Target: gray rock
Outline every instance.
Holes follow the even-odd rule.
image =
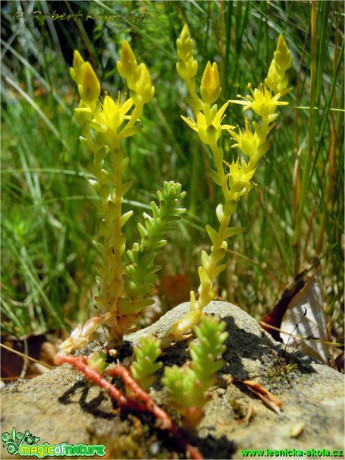
[[[299,450],[343,449],[344,439],[344,376],[332,369],[296,351],[277,343],[261,329],[256,320],[239,308],[225,302],[213,302],[204,310],[209,314],[217,314],[226,322],[228,334],[227,349],[223,356],[226,364],[219,374],[218,384],[209,392],[209,400],[205,408],[206,414],[197,431],[191,438],[191,443],[199,448],[206,458],[242,458],[241,449],[270,450],[294,449]],[[20,432],[28,430],[34,435],[40,437],[40,443],[106,444],[112,458],[183,458],[184,454],[169,435],[155,427],[154,420],[150,415],[119,411],[107,395],[97,387],[88,383],[70,365],[64,365],[30,381],[6,387],[2,390],[2,432],[11,432],[13,426]],[[189,309],[186,303],[171,310],[152,326],[128,336],[127,339],[136,344],[142,335],[155,334],[161,337],[169,327]],[[251,380],[261,384],[279,398],[283,404],[281,412],[277,413],[264,405],[261,400],[242,383],[231,383],[229,377]],[[183,364],[189,356],[187,342],[180,342],[166,349],[162,357],[164,365]],[[166,393],[158,380],[152,390],[152,395],[177,421],[178,417],[169,407]],[[15,458],[3,449],[1,458]],[[248,419],[248,411],[253,411],[253,416]]]

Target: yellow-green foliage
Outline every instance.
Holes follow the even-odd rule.
[[[135,360],[131,366],[131,373],[132,375],[144,390],[145,389],[149,388],[156,379],[154,373],[163,366],[161,362],[155,362],[161,353],[160,344],[160,340],[152,336],[142,337],[138,346],[134,347]]]
[[[187,427],[193,428],[197,425],[203,416],[203,408],[207,400],[205,392],[215,383],[216,377],[216,372],[222,368],[225,363],[219,357],[225,351],[225,347],[224,343],[228,335],[224,330],[226,325],[216,317],[205,315],[198,326],[193,329],[198,339],[190,345],[190,352],[192,360],[190,367],[186,366],[182,368],[175,366],[164,368],[164,377],[162,381],[169,391],[170,398],[174,406],[181,414]]]
[[[89,367],[95,370],[99,373],[102,374],[105,369],[108,365],[107,360],[107,354],[102,351],[98,351],[100,352],[95,352],[91,354],[88,358],[87,363]]]
[[[104,314],[88,321],[86,334],[85,328],[77,328],[72,335],[64,351],[83,346],[100,322],[108,326],[111,339],[118,340],[135,324],[142,308],[150,304],[149,292],[159,266],[153,263],[160,247],[165,245],[164,233],[173,228],[173,224],[183,211],[177,207],[179,201],[184,195],[179,184],[168,182],[158,194],[160,205],[151,204],[153,216],[145,215],[144,225],[139,225],[141,240],[126,252],[126,238],[122,228],[132,215],[132,210],[122,215],[122,199],[133,184],[122,182],[122,175],[130,162],[121,150],[121,140],[137,133],[141,126],[138,122],[144,107],[154,96],[154,89],[146,65],[138,64],[130,45],[124,41],[117,67],[120,75],[126,79],[129,90],[129,97],[118,94],[116,101],[107,94],[100,100],[101,88],[96,75],[90,64],[82,59],[79,53],[75,52],[71,75],[77,84],[81,100],[76,115],[83,128],[83,136],[81,140],[93,154],[93,160],[88,167],[95,178],[91,183],[101,198],[99,209],[102,219],[100,230],[103,242],[93,242],[103,258],[101,263],[97,264],[99,293],[94,300]],[[254,89],[248,85],[251,94],[237,100],[227,101],[219,108],[217,104],[221,91],[217,64],[208,62],[204,70],[198,92],[195,79],[199,65],[194,58],[193,42],[186,24],[177,41],[177,71],[186,84],[188,91],[188,102],[194,113],[194,119],[181,116],[187,125],[197,133],[200,139],[212,152],[215,167],[210,171],[211,179],[222,189],[223,199],[216,209],[218,228],[205,225],[212,244],[210,252],[202,251],[201,265],[198,269],[200,284],[197,295],[191,292],[189,313],[171,327],[162,342],[163,347],[172,341],[182,339],[186,331],[200,321],[202,311],[216,296],[213,286],[215,279],[227,266],[224,259],[227,248],[227,240],[245,229],[230,226],[232,215],[236,212],[239,199],[247,195],[254,186],[252,181],[259,160],[268,150],[271,144],[268,136],[275,124],[278,116],[277,107],[288,103],[280,100],[289,90],[286,71],[291,67],[292,57],[283,37],[279,37],[278,44],[265,82]],[[259,117],[258,121],[246,119],[242,128],[222,123],[230,103],[242,104],[244,111],[250,109]],[[221,141],[223,135],[229,135],[235,142],[233,146],[241,151],[236,160],[229,162],[225,160]],[[111,171],[103,169],[106,156],[110,159]]]
[[[172,182],[165,182],[163,190],[157,192],[159,204],[151,202],[152,216],[144,212],[144,225],[139,223],[138,227],[141,238],[140,243],[135,243],[131,250],[127,251],[128,262],[125,273],[125,286],[126,298],[119,300],[119,310],[121,314],[136,313],[142,309],[144,305],[149,305],[153,303],[152,299],[148,297],[153,286],[157,276],[157,272],[161,267],[155,263],[156,257],[167,243],[165,239],[166,234],[174,229],[177,221],[185,210],[177,207],[180,200],[185,196],[185,192],[181,192],[181,185]]]
[[[144,214],[144,225],[139,224],[140,242],[133,245],[132,249],[126,252],[126,238],[123,228],[129,218],[133,215],[133,211],[122,214],[122,200],[132,186],[131,182],[123,183],[122,178],[130,159],[123,154],[121,140],[136,134],[141,128],[140,120],[145,105],[153,98],[155,90],[145,64],[138,64],[129,43],[124,42],[117,67],[120,75],[125,78],[129,89],[129,96],[118,93],[115,100],[106,93],[102,99],[100,83],[90,63],[84,61],[77,50],[74,54],[73,66],[70,70],[71,77],[77,84],[80,97],[79,106],[76,110],[76,116],[82,127],[83,136],[80,140],[93,155],[93,161],[87,165],[94,178],[90,183],[101,199],[97,205],[101,218],[100,233],[103,240],[93,242],[101,256],[101,261],[96,265],[99,294],[93,298],[103,315],[89,319],[86,328],[78,326],[61,348],[66,353],[85,346],[98,326],[102,323],[108,327],[110,339],[121,341],[124,333],[134,326],[142,309],[154,302],[148,297],[160,266],[155,263],[155,259],[166,242],[165,235],[172,230],[184,209],[178,208],[179,201],[184,197],[185,193],[181,191],[181,185],[173,182],[165,182],[162,190],[157,192],[159,204],[151,203],[152,215]],[[110,169],[106,169],[106,164],[110,164]]]
[[[93,154],[93,162],[89,164],[89,169],[96,179],[90,182],[101,198],[99,209],[102,219],[100,230],[104,242],[93,242],[102,256],[102,262],[95,266],[98,272],[97,281],[100,293],[95,298],[96,304],[104,311],[110,313],[106,323],[110,326],[111,337],[116,337],[128,329],[135,321],[135,315],[119,315],[118,304],[120,298],[125,297],[124,282],[124,275],[126,266],[123,257],[125,251],[126,237],[122,229],[133,213],[132,210],[122,215],[121,208],[123,198],[132,185],[130,182],[123,184],[122,176],[129,163],[129,157],[124,157],[121,147],[121,140],[134,134],[140,129],[141,125],[137,123],[143,112],[144,105],[151,100],[154,95],[154,88],[145,64],[138,64],[128,42],[123,42],[118,68],[120,75],[126,78],[130,93],[130,97],[125,97],[119,93],[116,100],[107,94],[100,100],[100,84],[94,71],[89,63],[84,61],[77,50],[74,54],[73,67],[70,72],[72,77],[77,84],[81,100],[75,114],[83,127],[83,136],[82,141]],[[104,162],[107,155],[110,159],[111,171],[104,170]]]
[[[188,102],[194,113],[194,119],[181,116],[187,125],[197,133],[202,143],[207,144],[212,152],[215,168],[210,171],[211,179],[221,188],[223,195],[223,202],[218,204],[216,211],[218,229],[207,225],[206,229],[212,243],[210,252],[203,251],[199,270],[200,285],[197,298],[194,292],[191,292],[190,311],[185,318],[173,325],[168,334],[172,340],[181,339],[188,328],[200,320],[202,310],[216,295],[213,288],[214,279],[228,266],[223,261],[227,247],[227,239],[245,230],[230,226],[231,217],[236,211],[239,199],[243,196],[247,196],[254,185],[252,180],[256,170],[258,161],[269,149],[271,142],[268,138],[278,116],[277,107],[288,104],[279,99],[287,93],[288,78],[285,72],[291,67],[292,61],[291,54],[282,36],[279,37],[278,44],[265,83],[254,89],[248,85],[251,94],[239,100],[226,101],[219,109],[216,103],[221,93],[217,64],[208,62],[204,71],[198,97],[195,80],[197,63],[193,56],[193,44],[187,24],[185,25],[177,42],[178,65],[177,70],[181,78],[185,81],[188,92]],[[242,104],[245,110],[252,109],[261,120],[249,122],[246,118],[244,128],[223,124],[223,119],[230,103]],[[229,135],[236,143],[232,146],[240,149],[240,155],[230,163],[224,160],[224,152],[221,146],[222,135]]]

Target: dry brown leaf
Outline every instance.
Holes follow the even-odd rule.
[[[306,354],[319,360],[327,364],[329,358],[329,354],[327,340],[326,324],[324,312],[324,297],[321,274],[321,266],[319,266],[312,275],[306,278],[304,287],[295,295],[291,301],[285,314],[281,325],[281,329],[290,335],[284,335],[283,340],[287,345],[297,347]],[[294,340],[294,334],[304,337],[304,340]]]
[[[228,381],[241,383],[245,385],[259,397],[265,405],[276,413],[280,413],[280,408],[283,404],[282,402],[260,384],[256,382],[249,380],[243,380],[235,378],[230,378]]]

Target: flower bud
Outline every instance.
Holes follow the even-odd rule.
[[[219,74],[217,64],[208,62],[205,69],[202,79],[200,89],[201,96],[204,102],[209,104],[213,104],[219,97],[221,90],[219,79]]]
[[[77,84],[81,84],[82,74],[82,67],[84,63],[84,61],[80,54],[77,50],[74,51],[73,62],[73,66],[70,70],[70,74],[72,78]]]
[[[189,28],[187,24],[185,24],[181,32],[180,36],[178,40],[181,40],[179,41],[184,42],[190,39],[190,33]]]
[[[136,91],[142,98],[143,103],[147,103],[153,98],[155,91],[155,89],[152,84],[151,78],[145,64],[140,64],[138,68],[140,70],[140,74],[139,78],[135,84],[135,89]]]
[[[285,72],[292,66],[292,54],[287,45],[282,35],[280,35],[278,41],[277,47],[272,61],[269,70],[267,77],[265,81],[266,86],[274,93],[279,92],[287,88],[288,84],[288,77]]]
[[[117,68],[120,75],[125,78],[131,77],[135,72],[138,66],[135,56],[128,42],[124,41],[122,44],[122,49],[120,55],[120,60],[117,64]]]
[[[193,58],[193,41],[190,36],[189,28],[188,28],[187,23],[183,28],[179,38],[177,40],[177,52],[179,59],[177,66],[177,71],[180,77],[185,80],[194,78],[197,72],[198,65],[197,61]]]
[[[88,62],[83,64],[82,69],[83,76],[82,77],[81,85],[78,85],[79,91],[80,91],[80,95],[87,103],[91,104],[97,100],[100,95],[100,84],[98,79],[90,63]]]
[[[283,71],[285,71],[289,69],[292,65],[292,54],[287,45],[285,40],[282,35],[280,35],[278,41],[277,47],[275,52],[274,53],[274,59],[279,67]]]

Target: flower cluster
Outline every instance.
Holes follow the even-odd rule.
[[[283,38],[280,34],[278,41],[277,47],[264,84],[260,84],[258,88],[253,88],[249,82],[248,87],[250,94],[244,97],[238,96],[239,100],[231,100],[232,103],[243,105],[243,111],[250,109],[261,118],[261,122],[252,121],[252,129],[248,120],[246,118],[244,130],[238,127],[237,132],[231,128],[229,131],[230,135],[236,142],[232,147],[238,147],[246,157],[250,157],[247,163],[247,170],[255,169],[257,165],[258,160],[267,152],[271,145],[271,141],[267,140],[268,135],[274,127],[279,114],[277,110],[279,106],[288,105],[288,102],[279,100],[289,92],[288,86],[288,77],[287,72],[290,68],[292,64],[292,54]]]
[[[126,79],[127,85],[130,91],[130,96],[128,99],[124,98],[119,94],[115,102],[112,97],[106,94],[102,101],[99,99],[101,90],[100,83],[90,63],[84,61],[79,52],[75,49],[73,62],[73,66],[70,70],[71,77],[76,82],[81,100],[79,106],[76,110],[76,116],[81,125],[87,124],[91,127],[106,136],[99,136],[95,143],[98,146],[102,146],[112,144],[111,140],[119,142],[123,138],[128,137],[134,134],[140,129],[140,124],[133,129],[134,125],[140,118],[143,112],[144,105],[151,101],[155,92],[147,67],[142,63],[138,65],[133,52],[128,42],[124,41],[122,45],[120,56],[120,61],[116,64],[120,75]],[[131,115],[126,114],[132,109]],[[126,124],[122,126],[125,120]],[[92,143],[89,147],[93,147]]]

